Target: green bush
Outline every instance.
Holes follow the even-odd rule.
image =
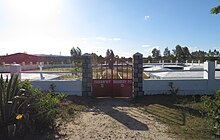
[[[42,132],[49,128],[53,128],[55,119],[59,112],[58,106],[60,102],[65,96],[64,94],[55,94],[50,90],[42,92],[38,89],[33,89],[31,84],[27,81],[20,83],[18,76],[12,76],[10,80],[4,80],[1,74],[0,81],[0,139],[13,139],[14,137],[19,138],[23,137],[30,132]]]
[[[27,127],[27,123],[26,123],[29,118],[28,115],[29,103],[29,99],[27,96],[27,92],[23,89],[21,88],[19,80],[17,75],[11,77],[9,81],[7,77],[5,81],[2,76],[1,74],[0,83],[0,139],[7,139],[12,138],[16,135],[20,128],[25,128]]]
[[[203,96],[202,99],[203,103],[204,101],[204,106],[207,108],[208,112],[208,116],[210,116],[213,121],[213,130],[215,135],[220,136],[220,90],[217,90],[215,95],[214,97],[210,96]]]
[[[55,94],[50,90],[44,91],[46,92],[41,92],[40,89],[36,88],[37,89],[33,89],[31,84],[27,81],[24,81],[23,84],[22,88],[23,88],[30,93],[31,98],[30,113],[30,117],[33,121],[35,128],[41,132],[42,132],[46,129],[51,128],[53,128],[54,124],[54,120],[59,113],[59,109],[58,106],[60,102],[65,96],[65,95],[61,93],[59,94]]]

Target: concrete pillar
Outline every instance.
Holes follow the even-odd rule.
[[[85,97],[93,95],[92,94],[92,58],[91,54],[85,54],[83,55],[82,56],[82,96],[86,96]]]
[[[161,62],[161,60],[159,60],[159,65]]]
[[[164,60],[162,60],[162,68],[164,68]]]
[[[19,64],[11,64],[10,69],[10,73],[11,77],[13,75],[18,75],[18,78],[21,79],[21,65]]]
[[[150,61],[147,62],[150,63]]]
[[[191,65],[193,65],[194,61],[193,63],[193,59],[191,62]]]
[[[5,62],[2,62],[2,66],[5,67]]]
[[[215,79],[215,63],[211,61],[208,61],[204,62],[204,79]]]
[[[171,63],[173,63],[171,59],[170,62]]]
[[[208,92],[212,93],[213,91],[213,94],[215,89],[216,91],[215,86],[216,86],[215,83],[216,83],[215,80],[215,63],[211,61],[208,61],[204,62],[204,73],[203,78],[208,80],[207,83],[207,88]]]
[[[217,67],[217,60],[215,60],[215,67]]]
[[[133,55],[133,79],[132,86],[133,94],[134,98],[135,98],[139,96],[143,96],[144,95],[143,88],[143,55],[139,53],[137,53]]]
[[[198,60],[198,64],[200,65],[200,60]]]
[[[188,64],[188,60],[186,60],[186,64]]]
[[[25,66],[25,62],[22,62],[22,66]]]
[[[76,62],[72,61],[72,66],[75,67],[75,63]]]
[[[41,63],[37,66],[40,68],[40,79],[43,80],[46,78],[44,77],[42,72],[43,66],[44,68],[43,62],[39,62]]]
[[[176,60],[176,66],[178,64],[178,60]]]

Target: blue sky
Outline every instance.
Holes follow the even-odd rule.
[[[70,50],[73,46],[77,46],[81,48],[83,53],[89,53],[93,52],[104,56],[107,49],[113,49],[114,53],[123,56],[129,57],[138,52],[143,53],[145,57],[151,53],[152,49],[156,47],[163,52],[165,47],[172,49],[178,44],[182,46],[187,46],[192,52],[199,49],[207,51],[210,49],[216,49],[220,51],[220,27],[220,15],[213,15],[209,13],[211,8],[220,4],[220,0],[0,0],[0,55],[9,54],[17,52],[26,52],[32,54],[56,54],[69,55]]]

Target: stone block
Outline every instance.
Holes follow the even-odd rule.
[[[87,97],[88,96],[88,92],[84,91],[82,92],[82,96]]]
[[[138,92],[139,90],[140,89],[135,87],[134,90],[134,92]]]
[[[87,83],[87,87],[91,87],[93,85],[91,83]]]
[[[139,87],[143,88],[143,84],[142,83],[138,83],[138,87],[141,88]]]
[[[138,96],[144,96],[144,92],[143,91],[139,91],[138,94]]]
[[[143,73],[143,69],[138,69],[138,73]]]
[[[143,69],[143,64],[138,64],[138,68]]]
[[[138,64],[139,62],[136,58],[134,61],[134,64]]]
[[[138,77],[138,82],[142,82],[141,83],[143,82],[143,77]]]
[[[134,69],[133,72],[134,73],[138,73],[138,69]]]
[[[91,87],[87,87],[86,90],[86,91],[91,92]]]
[[[133,80],[134,82],[138,82],[138,78],[134,78]]]
[[[138,73],[138,78],[144,77],[143,76],[143,74],[142,73]]]

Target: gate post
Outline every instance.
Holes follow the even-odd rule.
[[[139,96],[143,96],[144,95],[143,88],[143,56],[142,54],[137,52],[137,54],[136,52],[133,56],[133,80],[132,85],[133,97],[135,98]]]
[[[86,53],[87,54],[82,55],[82,96],[87,97],[87,96],[91,96],[92,92],[91,93],[92,89],[92,66],[91,59],[92,59],[91,55]]]

